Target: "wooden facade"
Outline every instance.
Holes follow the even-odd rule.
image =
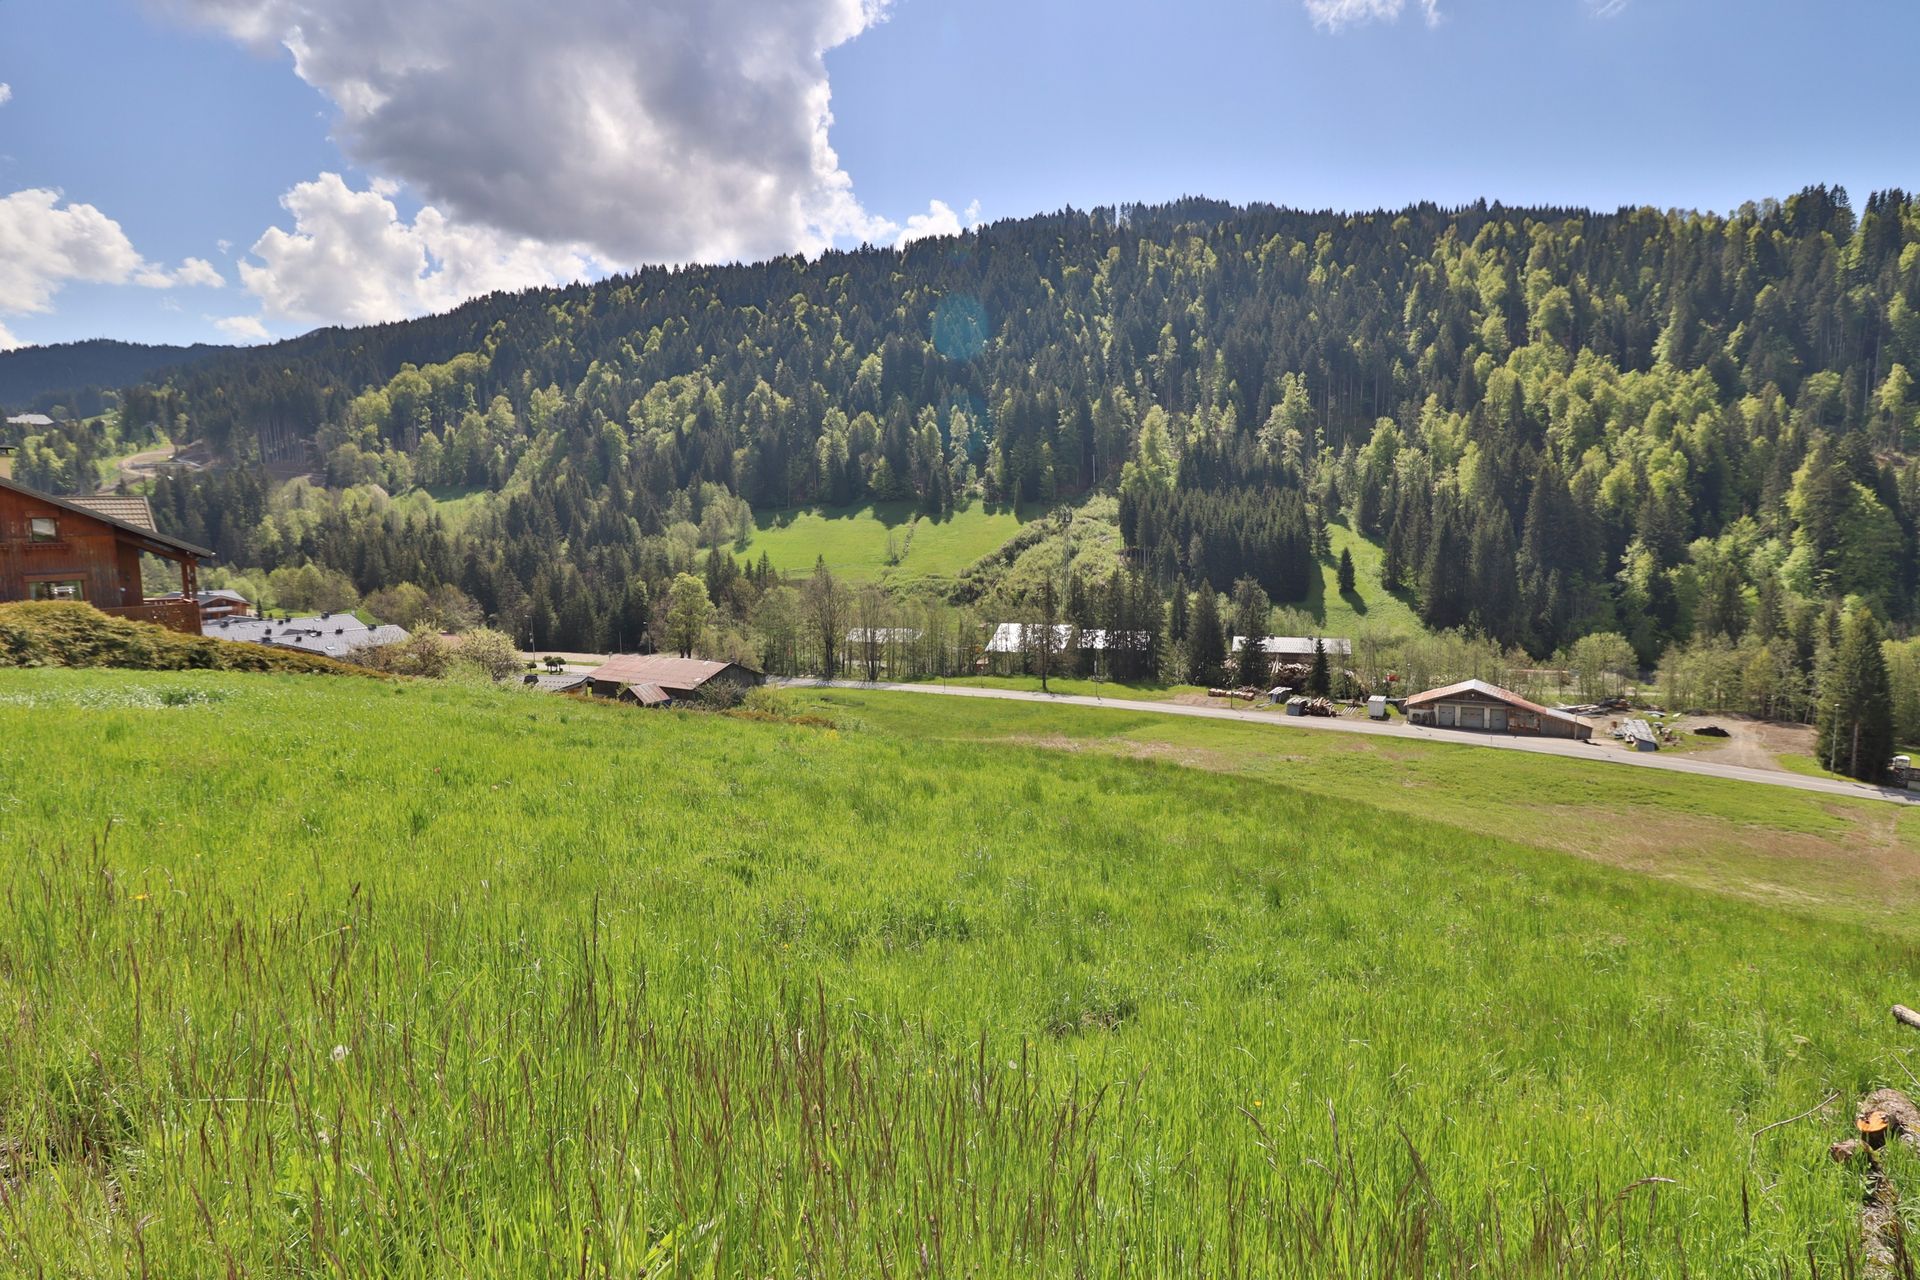
[[[207,550],[23,486],[0,473],[0,602],[31,600],[81,600],[110,615],[159,624],[196,635],[201,633],[201,612],[195,601],[200,560],[213,558]],[[147,599],[143,591],[140,558],[144,552],[176,563],[181,574],[180,600]]]

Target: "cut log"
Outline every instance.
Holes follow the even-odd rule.
[[[1920,1030],[1920,1014],[1903,1005],[1895,1004],[1892,1008],[1892,1014],[1895,1020],[1911,1028]]]

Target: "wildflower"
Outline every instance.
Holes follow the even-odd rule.
[[[133,895],[132,900],[137,902],[149,900],[150,895],[144,891]]]
[[[327,1130],[321,1129],[316,1132],[317,1140],[321,1146],[330,1146],[330,1136]]]
[[[333,1048],[331,1052],[332,1061],[337,1064],[342,1063],[348,1054],[348,1048],[343,1044],[336,1044]]]
[[[1253,1106],[1257,1108],[1261,1107],[1263,1104],[1260,1099],[1253,1099]]]

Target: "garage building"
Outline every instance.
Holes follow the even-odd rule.
[[[1592,724],[1573,716],[1537,705],[1508,690],[1477,679],[1464,681],[1407,698],[1404,707],[1410,723],[1433,727],[1581,740],[1591,739]]]

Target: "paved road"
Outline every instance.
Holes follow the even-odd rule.
[[[1644,768],[1856,798],[1906,804],[1920,802],[1920,794],[1846,781],[1723,764],[1683,755],[1629,752],[1606,742],[1584,743],[1425,728],[1404,723],[1338,718],[1289,717],[1246,709],[1062,695],[986,687],[797,679],[776,682],[789,688],[830,688],[994,699],[1099,708],[1266,725],[1274,729],[1353,733],[1552,755],[1605,765]]]

